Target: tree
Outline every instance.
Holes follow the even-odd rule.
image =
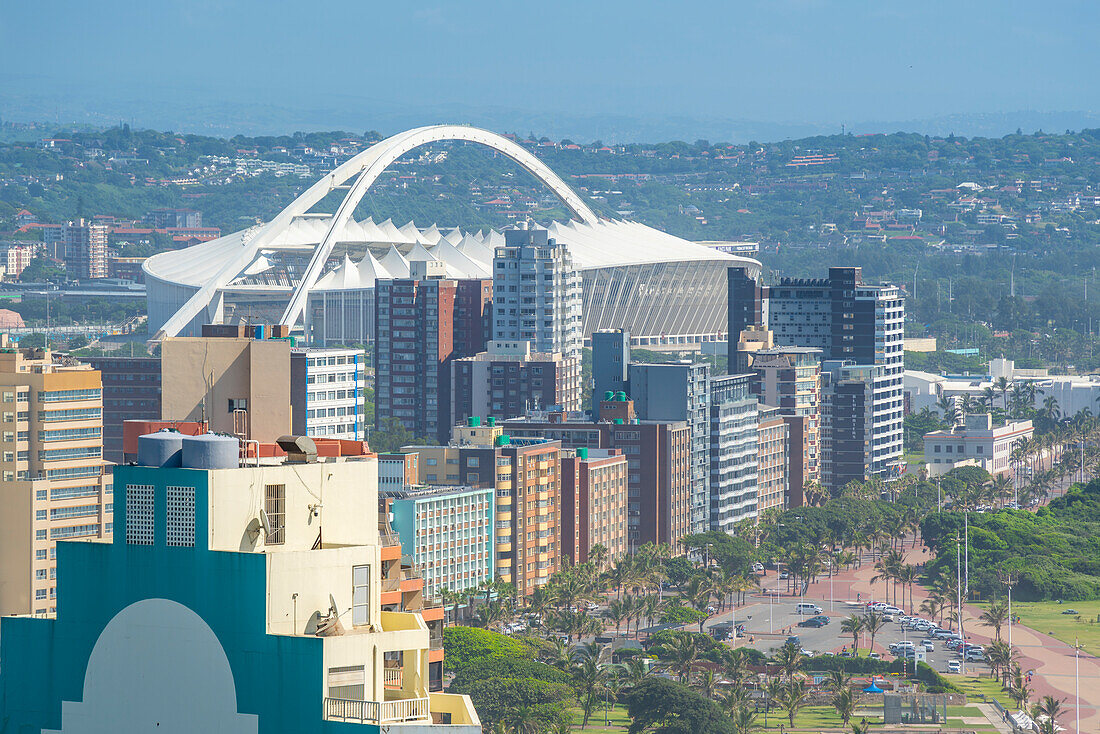
[[[1007,603],[1000,601],[996,601],[991,604],[988,609],[984,610],[979,617],[979,619],[983,625],[993,627],[995,631],[995,639],[999,641],[1001,638],[1001,628],[1008,620],[1008,612]]]
[[[780,693],[779,702],[786,712],[791,727],[794,728],[794,719],[797,713],[808,704],[809,691],[806,686],[804,681],[800,679],[787,680]]]
[[[866,614],[863,621],[863,627],[870,637],[870,649],[873,650],[875,637],[878,631],[882,629],[885,623],[880,614],[871,611]]]
[[[852,635],[853,645],[853,656],[858,656],[858,638],[860,633],[864,628],[864,619],[856,614],[851,614],[841,622],[841,633]]]
[[[1045,695],[1033,708],[1032,717],[1039,722],[1041,734],[1054,734],[1057,730],[1057,720],[1063,711],[1063,700],[1057,699],[1049,695]]]
[[[415,437],[396,417],[390,416],[382,419],[381,424],[378,428],[370,431],[369,438],[369,444],[372,450],[378,453],[390,453],[398,450],[403,446],[412,444],[433,445],[435,441],[425,438]]]
[[[40,283],[44,282],[63,283],[67,281],[67,274],[63,266],[56,261],[44,255],[37,255],[20,274],[19,281],[26,283]]]
[[[629,715],[632,721],[628,730],[630,734],[709,734],[737,734],[734,724],[715,702],[708,700],[686,686],[666,679],[653,677],[645,680],[626,694],[625,698]]]
[[[583,712],[582,728],[586,728],[594,705],[607,688],[608,673],[606,668],[599,664],[598,653],[594,655],[587,655],[577,666],[574,671],[574,683],[577,697]]]
[[[491,726],[497,723],[505,724],[509,731],[530,732],[538,731],[552,725],[563,718],[573,695],[568,685],[527,678],[489,678],[475,682],[462,692],[468,694],[483,724]]]
[[[855,710],[855,698],[850,687],[846,686],[835,693],[831,701],[838,714],[841,718],[844,726],[847,727],[849,721]]]
[[[735,734],[749,734],[761,727],[756,723],[757,713],[751,710],[745,705],[741,705],[734,709],[731,714],[731,718]]]
[[[797,645],[792,641],[787,641],[784,645],[780,647],[772,661],[779,667],[782,674],[787,680],[791,680],[795,674],[799,671],[805,661],[805,657]]]

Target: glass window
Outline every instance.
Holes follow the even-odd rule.
[[[370,577],[369,573],[370,567],[366,565],[353,566],[353,591],[352,606],[353,613],[352,622],[354,626],[370,624],[370,593],[369,589]]]

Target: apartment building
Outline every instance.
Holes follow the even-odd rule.
[[[363,350],[339,348],[292,348],[290,363],[290,397],[293,408],[293,434],[350,440],[364,440],[366,436],[365,418],[366,356]]]
[[[562,555],[575,565],[586,562],[593,546],[600,545],[605,548],[609,559],[619,558],[627,553],[628,516],[627,511],[629,476],[626,457],[620,451],[612,449],[591,449],[582,447],[572,451],[563,451],[561,461],[562,486],[561,517],[561,541]]]
[[[494,488],[495,494],[495,545],[494,570],[501,580],[515,584],[518,594],[526,596],[545,583],[559,569],[561,481],[560,470],[560,443],[541,437],[525,439],[512,436],[493,418],[488,418],[483,425],[480,417],[471,417],[463,424],[455,426],[448,444],[440,446],[405,446],[402,451],[416,451],[419,455],[420,485],[459,485]]]
[[[813,347],[782,346],[757,351],[753,356],[751,368],[755,375],[754,388],[762,403],[778,408],[780,416],[789,417],[791,465],[789,469],[790,490],[786,503],[789,508],[803,505],[803,490],[806,482],[819,482],[821,478],[820,452],[821,394],[821,349]]]
[[[138,465],[116,467],[118,532],[111,543],[62,544],[60,558],[64,596],[58,619],[32,625],[18,619],[0,618],[0,689],[8,725],[20,730],[138,731],[159,720],[180,731],[260,731],[281,734],[361,730],[416,734],[432,731],[481,734],[480,722],[467,697],[436,692],[442,681],[442,607],[424,604],[423,578],[402,559],[402,547],[378,512],[375,459],[353,443],[297,440],[277,446],[261,445],[262,456],[278,449],[285,458],[261,458],[239,465],[240,442],[228,436],[157,434],[140,438]]]
[[[54,615],[57,607],[57,540],[101,540],[112,536],[112,487],[102,457],[102,387],[100,373],[88,366],[42,349],[11,348],[4,334],[0,356],[0,515],[0,616],[15,614],[42,616]]]
[[[429,599],[438,599],[442,590],[461,591],[476,588],[495,579],[495,492],[493,487],[460,486],[409,486],[402,489],[382,491],[382,498],[390,517],[390,526],[398,534],[404,551],[411,555],[415,567],[422,573],[425,584],[424,591]]]
[[[761,406],[758,428],[758,511],[762,513],[772,508],[785,509],[788,491],[788,426],[777,409],[771,406]]]
[[[62,226],[59,232],[60,239],[56,246],[65,262],[67,272],[70,277],[80,279],[106,278],[108,274],[107,258],[108,236],[109,228],[104,225],[93,224],[83,218]]]
[[[530,411],[526,417],[504,421],[505,430],[512,437],[542,438],[560,441],[562,448],[617,449],[628,459],[628,551],[632,552],[645,543],[667,543],[675,546],[681,537],[692,532],[693,525],[691,475],[691,429],[685,421],[642,421],[635,415],[633,404],[625,395],[619,394],[599,403],[600,422],[590,422],[580,413],[569,414],[558,411]]]
[[[549,238],[547,230],[535,228],[505,230],[505,246],[496,248],[493,265],[493,339],[501,341],[516,342],[529,341],[533,352],[562,355],[566,369],[563,404],[579,407],[582,335],[582,303],[580,274],[575,268],[568,247]]]
[[[710,414],[710,474],[709,529],[733,534],[739,522],[756,518],[758,509],[758,402],[751,390],[752,374],[715,376],[711,381]]]
[[[450,361],[483,352],[490,337],[493,287],[491,281],[474,279],[453,280],[445,278],[446,264],[436,261],[410,263],[412,276],[407,279],[383,279],[376,282],[376,341],[373,353],[376,384],[375,425],[380,428],[390,417],[397,420],[415,435],[446,441],[451,429]]]
[[[534,353],[528,341],[515,342],[495,340],[489,343],[487,351],[451,361],[451,424],[458,424],[473,416],[497,416],[504,418],[524,415],[528,409],[555,406],[571,411],[580,410],[580,394],[579,377],[572,365],[561,353]]]

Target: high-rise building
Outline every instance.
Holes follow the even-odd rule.
[[[758,491],[758,404],[750,389],[752,374],[715,376],[711,381],[710,404],[710,471],[709,529],[732,534],[737,523],[757,517]]]
[[[376,384],[375,425],[380,428],[387,419],[394,418],[416,436],[446,441],[450,432],[450,360],[483,352],[489,339],[493,287],[491,281],[472,279],[445,279],[446,265],[439,261],[414,262],[410,278],[378,280],[376,286],[376,340],[373,354]]]
[[[788,421],[791,432],[789,456],[792,462],[789,471],[790,493],[785,502],[789,508],[803,505],[803,492],[806,482],[820,482],[821,364],[822,349],[814,347],[781,346],[754,352],[751,368],[755,374],[754,389],[763,404],[776,407],[782,416],[803,417],[805,421]]]
[[[626,457],[620,451],[611,449],[591,449],[583,447],[572,451],[563,451],[561,460],[562,488],[561,515],[561,553],[575,565],[586,562],[594,545],[602,545],[607,551],[607,559],[622,557],[628,550],[627,538],[628,526],[627,508],[629,475]]]
[[[149,211],[144,218],[146,223],[155,228],[183,228],[187,229],[202,228],[202,212],[188,209],[174,209],[166,208]]]
[[[231,437],[154,435],[139,465],[116,467],[118,531],[112,543],[70,543],[59,547],[60,594],[57,619],[28,624],[26,620],[0,618],[0,690],[6,725],[17,731],[133,732],[162,721],[162,729],[193,732],[232,731],[278,733],[377,730],[481,734],[481,725],[468,697],[442,693],[442,607],[425,602],[423,578],[403,557],[403,548],[379,510],[375,459],[354,442],[283,443],[287,458],[237,463],[241,444]]]
[[[381,492],[384,510],[391,514],[390,526],[398,534],[404,551],[411,555],[414,565],[423,573],[425,594],[430,598],[439,598],[442,590],[457,592],[476,588],[495,579],[494,564],[496,514],[494,504],[494,487],[457,486],[415,486]]]
[[[451,362],[451,422],[456,425],[471,416],[515,417],[524,415],[528,409],[557,406],[572,412],[580,409],[578,375],[561,353],[536,353],[531,351],[531,341],[511,342],[493,340],[486,351],[473,356],[460,358]]]
[[[635,411],[640,419],[655,421],[686,421],[691,429],[691,484],[692,532],[699,533],[708,530],[710,517],[710,372],[708,364],[684,361],[677,363],[647,364],[630,363],[628,394],[633,401]]]
[[[81,361],[88,363],[101,374],[102,383],[103,423],[103,459],[115,463],[123,463],[123,423],[128,420],[159,420],[161,416],[161,365],[159,357],[140,357],[100,356],[96,357],[82,357]]]
[[[593,417],[598,419],[598,406],[607,393],[627,392],[628,388],[630,357],[630,333],[621,329],[596,331],[591,335],[592,353],[592,379],[593,383],[591,405]]]
[[[83,279],[106,278],[108,274],[107,256],[108,236],[108,226],[93,224],[80,218],[63,226],[60,232],[61,239],[57,247],[62,253],[68,275],[72,278]]]
[[[469,417],[465,425],[455,426],[449,443],[441,446],[406,446],[402,451],[415,451],[419,454],[420,484],[463,485],[479,488],[492,488],[495,493],[495,529],[494,568],[499,579],[515,584],[518,594],[525,596],[546,583],[559,567],[560,553],[560,443],[542,438],[522,439],[512,437],[491,417],[483,424],[479,417]]]
[[[685,421],[644,421],[635,416],[633,402],[621,394],[611,400],[601,401],[599,408],[601,420],[593,423],[580,413],[570,414],[554,411],[533,411],[523,418],[505,420],[505,430],[512,437],[542,438],[560,441],[562,448],[618,449],[626,456],[628,471],[628,548],[631,553],[645,543],[664,543],[675,545],[683,536],[693,532],[691,472],[691,429]]]
[[[5,269],[4,276],[11,280],[16,280],[39,252],[41,248],[39,245],[16,245],[14,244],[9,246],[5,252]]]
[[[0,350],[0,548],[0,616],[15,614],[42,616],[55,614],[57,586],[56,544],[58,540],[110,538],[112,530],[112,500],[110,478],[104,475],[105,463],[102,458],[102,385],[99,371],[41,349],[8,348],[5,335],[4,348]]]
[[[363,441],[366,435],[365,416],[366,356],[364,350],[339,348],[292,348],[290,364],[290,395],[293,408],[293,434],[298,435]]]
[[[505,246],[496,248],[493,263],[493,336],[495,340],[512,342],[529,341],[533,351],[546,354],[560,353],[564,358],[568,376],[565,382],[568,404],[580,405],[580,381],[582,336],[581,281],[568,248],[549,238],[546,229],[526,228],[505,231]]]
[[[834,494],[851,481],[862,481],[875,472],[874,455],[869,449],[874,439],[875,422],[874,417],[875,385],[881,378],[883,367],[851,364],[843,361],[825,361],[822,366],[822,483]]]
[[[842,362],[854,367],[866,366],[873,369],[850,370],[845,382],[855,375],[861,375],[872,381],[869,385],[869,428],[863,464],[867,475],[895,477],[901,468],[903,401],[902,387],[904,302],[899,289],[892,285],[871,286],[862,282],[861,269],[857,267],[832,267],[826,279],[783,279],[766,289],[753,290],[741,282],[729,291],[729,308],[731,312],[743,313],[757,309],[749,300],[764,299],[760,309],[777,345],[821,348],[823,360]],[[831,444],[842,445],[823,438],[825,451]]]
[[[728,366],[730,374],[745,373],[748,368],[747,362],[737,348],[741,333],[767,324],[767,287],[761,285],[748,268],[741,266],[731,266],[727,270],[728,306],[727,316],[728,320]]]
[[[772,508],[785,509],[788,495],[788,426],[777,408],[770,406],[760,406],[758,430],[758,509],[760,513]]]

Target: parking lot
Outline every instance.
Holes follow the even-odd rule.
[[[736,623],[745,625],[745,631],[736,643],[740,646],[749,646],[769,654],[783,644],[789,635],[798,636],[801,648],[816,654],[831,652],[837,654],[852,647],[852,636],[841,632],[841,621],[851,614],[863,614],[865,609],[862,603],[834,600],[831,611],[828,599],[784,596],[780,595],[777,602],[773,595],[767,599],[755,598],[748,604],[737,608]],[[923,650],[922,641],[929,635],[924,632],[907,629],[896,620],[885,623],[875,637],[875,651],[888,661],[895,658],[888,650],[891,644],[906,641],[911,642],[917,650]],[[925,651],[925,662],[941,673],[949,673],[949,661],[959,661],[958,653],[947,648],[942,640],[936,640],[931,651]],[[812,613],[798,614],[796,605],[800,602],[812,602],[822,609],[822,614],[830,619],[829,623],[821,627],[799,627],[798,623],[818,615]],[[969,672],[989,672],[985,663],[968,662],[965,669]],[[728,611],[709,620],[707,626],[730,621],[733,615]],[[870,636],[861,632],[859,647],[865,654],[870,644]]]

